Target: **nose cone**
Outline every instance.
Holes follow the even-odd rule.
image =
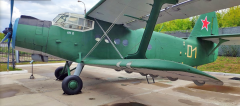
[[[13,29],[12,38],[12,48],[16,49],[15,48],[15,44],[16,38],[17,28],[19,20],[19,19],[18,17],[15,21]]]

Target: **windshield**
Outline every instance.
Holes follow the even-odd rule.
[[[65,14],[61,16],[56,22],[57,23],[65,22],[67,18],[68,16],[69,18],[69,15],[65,15]]]
[[[63,15],[60,14],[58,15],[56,15],[58,16],[54,18],[53,21],[55,22]]]
[[[79,31],[88,31],[94,29],[94,21],[87,19],[85,19],[85,17],[83,15],[71,13],[62,13],[64,14],[60,14],[53,19],[53,24],[57,26],[59,26],[65,29]]]

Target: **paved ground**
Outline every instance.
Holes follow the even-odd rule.
[[[200,87],[195,86],[192,82],[179,80],[174,82],[159,78],[157,78],[155,84],[147,84],[146,79],[140,75],[136,73],[130,74],[123,72],[117,72],[111,69],[101,68],[89,66],[85,66],[84,70],[80,76],[84,83],[84,87],[81,94],[69,96],[70,95],[64,95],[61,86],[61,81],[56,81],[53,73],[55,69],[61,65],[34,66],[34,73],[35,79],[32,80],[28,78],[32,73],[19,74],[7,75],[0,75],[0,106],[49,106],[47,105],[55,106],[117,106],[240,106],[240,80],[231,80],[232,76],[215,76],[221,80],[226,84],[223,86],[215,86],[207,85]],[[31,67],[22,67],[20,68],[28,70],[31,72]],[[72,65],[76,67],[76,64]]]

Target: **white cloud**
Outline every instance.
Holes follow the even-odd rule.
[[[21,15],[26,15],[30,16],[43,20],[48,20],[50,21],[60,13],[66,12],[70,12],[75,13],[84,14],[84,6],[82,3],[76,2],[79,0],[52,0],[50,1],[15,1],[14,6],[13,21]],[[9,22],[10,18],[10,4],[8,0],[3,0],[5,1],[0,0],[0,31],[4,30],[5,27],[8,27]],[[86,5],[87,11],[91,9],[99,0],[80,0],[83,1]]]
[[[1,25],[0,30],[1,33],[6,27],[9,27],[10,19],[11,12],[10,11],[10,3],[7,1],[0,1],[0,27]],[[14,6],[13,10],[12,23],[14,23],[15,19],[19,17],[20,17],[21,13],[19,9],[18,8]]]
[[[6,1],[0,1],[0,12],[1,14],[0,19],[10,19],[11,12],[10,11],[10,3]],[[13,19],[17,19],[15,18],[20,17],[21,11],[20,13],[19,9],[14,6],[13,11]]]

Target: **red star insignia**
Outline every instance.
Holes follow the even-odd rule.
[[[206,28],[207,32],[208,30],[208,26],[210,23],[209,21],[208,23],[207,17],[206,15],[205,20],[201,20],[203,24],[202,29]]]

